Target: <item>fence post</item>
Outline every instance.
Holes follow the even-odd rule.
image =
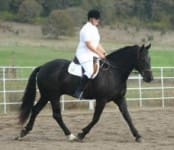
[[[89,100],[89,110],[94,110],[94,100]]]
[[[142,108],[142,86],[141,75],[139,73],[138,77],[139,89],[139,107]]]
[[[65,102],[64,95],[62,95],[61,98],[61,110],[64,111],[65,109]]]
[[[3,96],[4,110],[4,114],[8,113],[7,112],[7,108],[6,97],[6,77],[5,72],[6,68],[4,66],[3,68]]]
[[[163,73],[164,69],[165,68],[161,67],[161,91],[162,89],[161,93],[162,103],[162,108],[166,107],[165,106],[164,95],[164,71]]]

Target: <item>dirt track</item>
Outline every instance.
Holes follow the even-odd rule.
[[[166,110],[138,110],[130,112],[133,119],[135,125],[143,137],[143,143],[136,143],[129,130],[122,117],[118,111],[110,112],[104,112],[100,121],[92,130],[87,136],[83,142],[71,142],[67,141],[61,130],[57,125],[50,115],[45,116],[41,115],[37,118],[33,131],[21,141],[16,141],[12,139],[19,133],[19,127],[16,123],[16,118],[11,116],[0,116],[0,150],[83,150],[135,150],[174,150],[174,109],[170,109]],[[71,114],[67,113],[69,114],[64,114],[64,119],[65,121],[72,131],[75,134],[89,122],[92,116],[92,113],[75,113]]]

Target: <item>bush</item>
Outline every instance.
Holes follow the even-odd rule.
[[[171,16],[170,19],[170,25],[173,30],[174,28],[174,16]]]
[[[8,11],[2,11],[4,12],[0,12],[0,20],[12,21],[15,20],[16,16],[12,13]]]
[[[34,0],[24,0],[21,4],[18,11],[17,17],[17,21],[22,22],[32,22],[33,18],[40,16],[40,15],[42,11],[42,6]]]
[[[8,11],[9,9],[9,4],[10,0],[0,0],[0,11]]]
[[[10,5],[10,11],[16,14],[17,13],[19,8],[21,4],[24,0],[11,0]]]
[[[62,10],[55,10],[53,11],[52,11],[46,22],[42,27],[42,33],[47,36],[51,38],[59,38],[59,36],[64,35],[73,35],[74,31],[74,24],[72,19],[68,13],[66,11]]]
[[[87,11],[86,12],[83,8],[79,7],[72,7],[67,9],[66,10],[66,11],[70,16],[73,20],[75,20],[76,27],[77,26],[82,26],[87,20],[87,15],[86,17]]]

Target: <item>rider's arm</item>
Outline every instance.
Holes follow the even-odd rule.
[[[86,41],[86,43],[85,41],[86,45],[88,48],[89,49],[99,55],[99,57],[103,58],[101,59],[105,58],[105,54],[103,50],[98,47],[96,49],[90,41]]]
[[[105,56],[106,54],[106,52],[101,44],[99,43],[98,47],[96,48],[100,50],[98,51],[101,51]]]

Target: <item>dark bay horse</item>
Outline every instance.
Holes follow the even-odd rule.
[[[25,127],[21,131],[20,136],[16,138],[21,138],[25,136],[32,130],[36,117],[43,107],[50,101],[52,108],[53,113],[53,117],[57,122],[64,132],[65,135],[71,140],[82,140],[86,135],[98,121],[104,108],[106,103],[112,101],[118,106],[120,111],[127,123],[136,141],[141,141],[141,136],[135,127],[129,114],[127,107],[125,96],[128,76],[129,76],[133,69],[137,70],[142,76],[145,82],[149,82],[153,80],[153,76],[151,70],[150,57],[148,52],[151,45],[146,46],[128,46],[115,51],[110,54],[106,57],[108,63],[106,67],[101,67],[99,73],[96,78],[90,81],[84,93],[84,98],[89,99],[96,99],[96,104],[94,114],[91,122],[76,136],[74,136],[65,124],[62,118],[60,100],[60,96],[63,94],[73,95],[74,92],[80,81],[80,77],[68,74],[67,69],[70,61],[62,59],[53,60],[43,65],[36,68],[31,74],[28,81],[24,95],[22,99],[22,104],[20,108],[19,122],[23,125],[29,118],[29,120]],[[36,104],[34,105],[35,98],[36,94],[36,85],[37,83],[40,93],[40,98]]]

